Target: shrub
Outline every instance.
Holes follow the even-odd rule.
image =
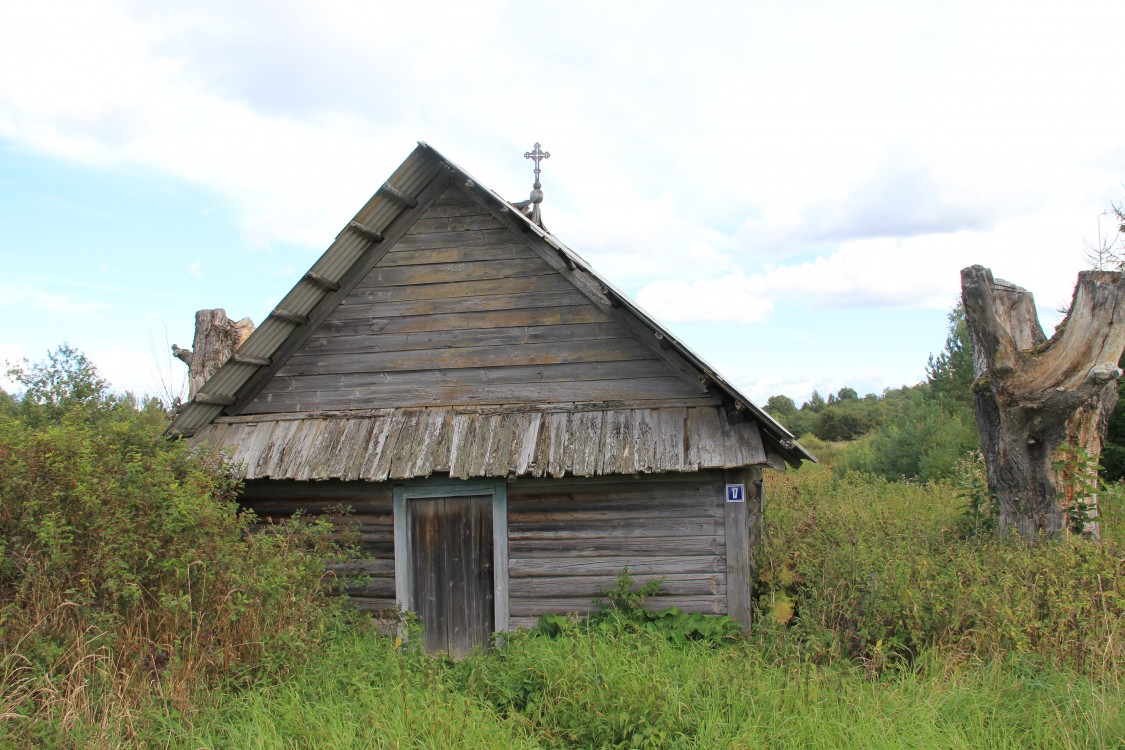
[[[165,417],[158,404],[112,395],[83,357],[64,347],[49,363],[19,370],[27,391],[0,411],[0,713],[9,718],[0,727],[0,742],[47,743],[46,736],[74,736],[73,747],[117,742],[99,735],[109,725],[119,732],[143,722],[147,703],[156,697],[170,702],[166,711],[186,710],[191,692],[222,681],[245,681],[261,669],[277,668],[313,644],[329,607],[321,582],[328,555],[336,549],[330,525],[292,521],[269,533],[250,534],[253,518],[239,513],[234,499],[240,480],[222,455],[164,439]]]
[[[853,473],[841,478],[815,466],[789,475],[769,478],[770,509],[757,559],[759,607],[764,623],[780,602],[788,602],[793,616],[783,617],[786,633],[825,660],[846,655],[879,669],[893,663],[908,663],[930,647],[956,654],[990,657],[1006,653],[1032,653],[1059,665],[1097,672],[1125,667],[1125,651],[1118,635],[1125,612],[1125,553],[1113,543],[1096,544],[1079,539],[1041,540],[1033,546],[980,534],[967,542],[961,541],[960,520],[964,506],[948,484],[894,482]]]

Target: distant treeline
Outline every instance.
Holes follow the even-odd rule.
[[[967,452],[979,449],[979,439],[972,410],[973,369],[971,347],[964,320],[963,308],[959,304],[949,313],[949,328],[944,351],[928,359],[926,382],[860,397],[855,389],[846,386],[826,398],[816,391],[799,409],[792,398],[781,394],[770,397],[764,408],[798,437],[812,435],[824,441],[855,443],[836,462],[837,471],[861,470],[891,479],[906,478],[924,481],[953,476],[956,464]],[[1104,481],[1117,481],[1125,477],[1125,398],[1121,398],[1111,417],[1101,461]],[[1119,381],[1118,394],[1125,397],[1125,382]]]

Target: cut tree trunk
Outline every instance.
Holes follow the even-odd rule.
[[[990,490],[1000,505],[999,532],[1005,536],[1014,530],[1028,541],[1067,529],[1085,506],[1085,530],[1096,534],[1097,497],[1092,492],[1096,478],[1092,469],[1100,455],[1108,419],[1117,400],[1118,362],[1125,347],[1125,275],[1117,272],[1081,271],[1068,315],[1048,341],[1039,323],[1032,295],[1024,289],[994,277],[988,268],[973,266],[961,271],[963,300],[974,356],[974,410],[985,460]]]
[[[231,355],[235,350],[254,330],[254,324],[250,318],[244,318],[236,322],[229,319],[224,309],[204,309],[196,312],[193,349],[189,350],[172,345],[173,354],[189,366],[189,399],[195,396],[210,377]]]

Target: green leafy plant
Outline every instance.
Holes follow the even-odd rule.
[[[994,533],[999,519],[999,502],[988,486],[986,468],[983,455],[978,449],[963,456],[955,465],[954,480],[954,489],[955,497],[964,502],[960,523],[963,535],[967,537]]]
[[[702,642],[714,645],[736,642],[742,635],[742,626],[730,616],[685,612],[675,606],[654,611],[644,607],[646,600],[660,593],[664,578],[653,578],[637,587],[626,566],[610,586],[599,589],[594,612],[584,619],[569,615],[546,614],[540,617],[534,632],[549,637],[557,637],[571,631],[634,632],[645,630],[658,634],[674,643]]]
[[[1099,473],[1101,468],[1095,458],[1091,457],[1083,447],[1064,443],[1058,447],[1055,459],[1052,464],[1059,485],[1056,496],[1066,515],[1068,532],[1077,536],[1088,537],[1092,535],[1092,525],[1097,495],[1102,489]]]

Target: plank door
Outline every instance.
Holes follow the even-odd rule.
[[[444,652],[459,659],[475,646],[486,645],[494,626],[494,594],[492,496],[461,496],[418,499],[410,499],[411,548],[410,552],[412,608],[417,612],[424,629],[424,646],[429,653]]]

